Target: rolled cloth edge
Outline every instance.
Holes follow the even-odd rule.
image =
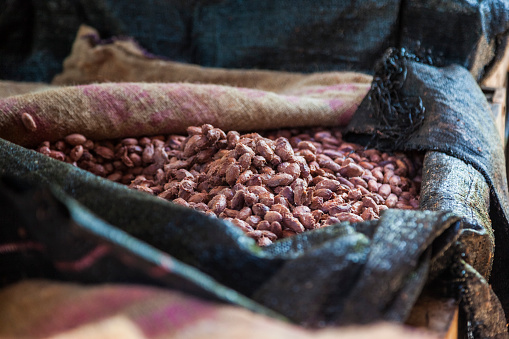
[[[54,141],[72,133],[81,133],[90,138],[98,140],[133,136],[178,133],[184,133],[188,126],[209,123],[225,130],[233,129],[243,131],[290,127],[346,125],[369,89],[369,84],[347,84],[343,87],[334,89],[335,95],[328,98],[317,98],[312,96],[284,95],[258,90],[217,85],[178,83],[107,83],[65,87],[10,97],[0,100],[0,137],[25,147],[34,146],[45,140]]]

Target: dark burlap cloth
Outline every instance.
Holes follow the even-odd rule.
[[[51,81],[54,75],[60,72],[63,59],[68,55],[77,30],[81,24],[87,24],[98,29],[102,36],[133,36],[149,52],[175,60],[207,66],[231,68],[252,68],[310,72],[337,70],[372,72],[375,62],[389,46],[404,47],[413,50],[430,50],[445,64],[457,63],[469,69],[477,80],[493,70],[505,47],[508,24],[509,3],[501,0],[465,1],[434,1],[364,0],[353,3],[340,0],[262,0],[256,1],[218,0],[142,0],[137,2],[106,0],[0,0],[0,78],[21,81]]]
[[[489,282],[507,312],[508,300],[508,273],[505,267],[508,257],[508,196],[503,149],[490,108],[480,88],[466,69],[455,65],[443,68],[439,68],[417,62],[415,57],[402,50],[389,50],[378,65],[371,91],[360,106],[347,129],[350,133],[346,138],[385,150],[429,150],[425,167],[421,208],[436,210],[453,210],[467,218],[459,244],[460,253],[471,253],[471,263],[488,278],[492,259],[493,266]],[[463,282],[460,287],[465,306],[472,311],[472,323],[484,323],[495,316],[485,309],[486,304],[476,297],[480,287],[488,288],[486,282],[473,282],[479,277],[463,267],[459,269]],[[489,191],[477,188],[482,179],[468,171],[469,166],[475,168],[489,185]],[[479,210],[479,206],[489,206],[489,215]]]
[[[4,179],[2,183],[2,213],[7,216],[2,238],[5,243],[17,243],[20,249],[0,256],[4,283],[28,276],[45,277],[84,282],[140,282],[172,287],[206,297],[219,299],[259,310],[258,302],[299,323],[314,326],[334,325],[388,320],[403,321],[425,282],[429,259],[429,244],[459,218],[447,212],[413,212],[394,210],[387,212],[379,222],[366,222],[360,231],[348,223],[317,230],[284,240],[266,248],[261,248],[234,226],[108,181],[76,168],[2,140],[2,175],[16,176],[16,180]],[[88,258],[88,265],[73,264],[83,258]],[[49,184],[52,189],[36,188],[39,184]],[[404,296],[405,303],[396,302]]]

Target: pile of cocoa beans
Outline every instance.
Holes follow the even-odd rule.
[[[354,222],[377,219],[382,211],[388,208],[418,209],[421,177],[422,155],[408,156],[402,153],[388,154],[343,141],[340,130],[317,128],[304,130],[292,129],[267,132],[263,136],[257,133],[241,134],[235,131],[225,132],[206,123],[200,127],[191,126],[187,130],[188,136],[176,135],[130,138],[119,140],[93,141],[80,134],[72,134],[56,142],[44,142],[35,150],[56,159],[67,162],[105,178],[128,185],[133,188],[202,212],[212,217],[218,217],[228,220],[256,240],[261,247],[281,238],[345,221]]]

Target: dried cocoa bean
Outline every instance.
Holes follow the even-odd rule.
[[[353,189],[348,192],[348,198],[355,201],[360,200],[362,198],[363,194],[360,190],[361,189],[355,188],[357,189]]]
[[[240,175],[242,167],[237,163],[231,163],[227,168],[225,174],[225,179],[228,184],[233,186],[237,181],[237,180]]]
[[[300,222],[305,228],[309,230],[317,228],[316,227],[316,222],[312,214],[310,213],[304,213],[300,215],[299,214],[298,218]]]
[[[289,142],[286,138],[281,137],[277,139],[276,140],[276,145],[274,150],[275,154],[279,156],[280,157],[282,161],[289,161],[293,159],[294,155],[294,151]]]
[[[333,215],[340,221],[347,221],[351,223],[360,222],[365,220],[360,216],[353,213],[343,212],[340,213]]]
[[[273,194],[268,192],[267,193],[263,193],[259,195],[259,202],[269,207],[273,205],[275,201],[275,198]]]
[[[321,197],[323,200],[324,201],[331,199],[334,195],[334,194],[331,190],[324,188],[322,189],[315,189],[313,192],[313,196]]]
[[[298,217],[303,214],[310,213],[311,213],[311,209],[307,206],[301,205],[300,206],[296,206],[292,211],[292,214],[296,217]]]
[[[352,207],[350,204],[346,203],[340,203],[342,204],[337,204],[331,205],[328,209],[328,211],[329,215],[333,215],[333,216],[339,213],[345,213],[345,212],[349,213],[352,211]]]
[[[294,178],[292,175],[285,173],[279,173],[274,175],[268,180],[266,184],[270,187],[283,186],[289,185],[293,182]]]
[[[377,213],[370,207],[366,208],[365,208],[361,215],[361,218],[364,220],[369,220],[378,219],[378,213]]]
[[[363,206],[367,208],[371,208],[377,216],[379,214],[379,210],[378,205],[373,198],[365,196],[362,199]]]
[[[277,168],[278,172],[283,173],[289,174],[295,179],[299,178],[301,173],[300,166],[296,163],[284,162],[280,164],[279,164]]]
[[[102,146],[97,146],[94,148],[94,152],[98,155],[104,158],[109,160],[114,158],[115,154],[112,149]]]
[[[367,189],[368,187],[367,182],[362,179],[363,178],[357,177],[352,177],[348,180],[357,188],[361,188],[359,187],[365,188]]]
[[[302,156],[307,162],[311,162],[316,161],[316,154],[311,151],[312,150],[306,149],[302,149],[295,153],[299,156]]]
[[[65,137],[64,140],[69,144],[73,146],[84,145],[87,140],[85,136],[81,134],[75,133],[76,134],[71,134]]]
[[[376,179],[378,182],[382,182],[384,178],[384,174],[383,174],[381,169],[377,168],[376,168],[372,170],[371,173]]]
[[[306,149],[312,152],[312,153],[316,153],[317,151],[316,147],[315,146],[312,142],[308,141],[301,141],[297,143],[297,148],[302,150],[305,149]]]
[[[208,194],[206,193],[194,193],[189,199],[188,201],[191,202],[195,203],[206,202],[208,197]]]
[[[65,159],[65,154],[63,152],[54,150],[50,150],[48,154],[51,158],[61,161],[64,161]]]
[[[360,166],[353,163],[350,163],[340,169],[339,171],[340,175],[346,178],[357,177],[361,176],[364,172],[364,169]]]
[[[79,161],[83,155],[84,149],[82,145],[77,145],[73,148],[72,148],[69,155],[71,160],[74,161]]]
[[[323,154],[318,154],[317,157],[317,162],[319,166],[324,168],[329,169],[334,172],[340,172],[341,170],[341,166],[333,161],[331,158]]]
[[[248,170],[251,166],[252,161],[254,156],[250,153],[245,153],[240,156],[238,161],[242,171],[244,171]]]
[[[279,212],[272,210],[265,212],[264,220],[269,221],[267,222],[271,223],[274,221],[281,222],[283,219],[282,215]]]
[[[316,209],[321,210],[323,209],[323,205],[324,201],[322,197],[313,197],[309,206],[312,209]]]
[[[337,177],[337,180],[342,184],[348,186],[348,187],[353,189],[354,187],[355,189],[355,185],[351,182],[345,178],[341,177]]]
[[[189,140],[186,143],[183,152],[183,156],[185,157],[189,157],[195,154],[208,145],[208,140],[206,136],[200,134],[196,134],[196,135],[191,136]]]
[[[250,216],[252,215],[252,211],[251,208],[246,206],[247,207],[242,208],[239,212],[237,218],[242,219],[240,220],[245,220]]]
[[[244,207],[244,201],[245,191],[241,190],[240,190],[236,192],[231,200],[231,208],[237,210],[239,210]]]
[[[253,227],[252,227],[246,222],[242,220],[235,218],[234,218],[230,220],[229,221],[237,227],[241,229],[246,233],[253,231],[254,231]],[[227,220],[229,219],[225,219]]]
[[[237,179],[236,183],[240,183],[243,184],[245,183],[254,175],[252,171],[250,170],[246,170],[240,174]]]
[[[391,190],[391,186],[388,184],[382,184],[379,189],[378,192],[382,198],[387,198],[392,191]]]
[[[324,212],[320,210],[313,210],[311,213],[314,218],[316,223],[318,223],[321,219],[324,214]]]
[[[336,192],[341,187],[341,183],[339,181],[330,179],[324,179],[322,180],[316,184],[316,189],[327,189],[333,192]]]
[[[260,216],[256,215],[250,215],[243,221],[245,221],[251,226],[256,229],[258,224],[263,220]]]
[[[305,231],[304,227],[299,220],[289,213],[283,216],[283,219],[281,225],[290,229],[296,233],[301,233]]]

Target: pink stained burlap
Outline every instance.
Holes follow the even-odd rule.
[[[369,89],[372,76],[349,72],[316,73],[307,75],[272,71],[211,69],[156,59],[148,55],[130,40],[118,40],[108,44],[98,43],[97,31],[83,25],[78,34],[71,55],[65,60],[63,73],[55,77],[53,84],[57,87],[0,99],[0,137],[23,146],[32,147],[44,140],[55,140],[72,133],[79,133],[96,140],[133,136],[175,133],[185,133],[187,126],[208,123],[225,130],[249,131],[287,127],[336,126],[346,125]],[[33,123],[27,125],[27,114]]]
[[[439,338],[435,334],[391,324],[382,324],[359,327],[333,328],[313,331],[270,318],[233,306],[204,301],[175,291],[136,285],[101,285],[89,286],[40,280],[28,280],[13,285],[0,291],[0,338],[94,338],[99,339],[120,338],[131,339],[176,338],[196,339],[203,338],[247,339],[254,338],[277,339],[284,338],[307,339],[330,339],[334,338],[355,339],[373,338],[390,339],[424,339]]]

